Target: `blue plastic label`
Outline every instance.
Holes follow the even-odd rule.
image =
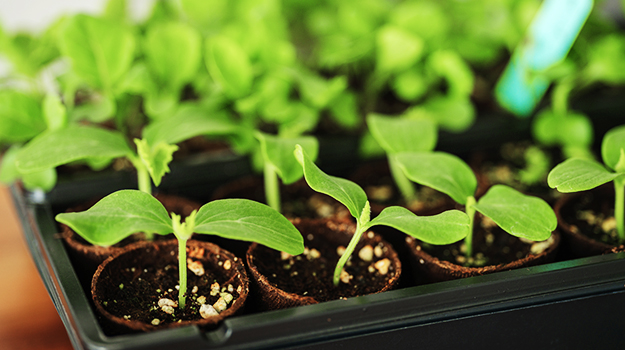
[[[593,0],[545,0],[532,22],[523,41],[516,49],[509,63],[501,77],[495,89],[496,96],[500,104],[511,112],[520,116],[529,116],[549,86],[549,82],[542,73],[546,70],[565,58],[578,35],[593,7]]]

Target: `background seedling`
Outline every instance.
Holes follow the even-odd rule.
[[[564,193],[569,193],[589,190],[613,180],[615,193],[614,213],[617,224],[617,231],[620,243],[625,241],[625,227],[624,223],[625,199],[625,126],[619,126],[607,131],[602,141],[601,154],[604,165],[592,160],[577,158],[571,158],[559,164],[551,170],[548,176],[548,185]]]

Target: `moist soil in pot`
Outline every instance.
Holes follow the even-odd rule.
[[[616,231],[616,221],[614,217],[614,184],[610,183],[588,191],[564,195],[553,207],[565,237],[563,244],[568,258],[576,258],[602,254],[621,244]]]
[[[333,275],[336,264],[340,257],[339,252],[347,246],[355,228],[355,224],[325,220],[316,220],[294,219],[293,223],[303,235],[306,248],[305,253],[294,257],[253,243],[248,251],[247,260],[252,275],[259,284],[261,308],[276,309],[309,304],[381,292],[392,289],[401,275],[401,264],[393,248],[379,236],[370,231],[364,233],[353,254],[344,269],[345,271],[338,286],[333,285]],[[269,286],[263,286],[266,282]]]
[[[473,258],[466,258],[464,254],[466,250],[463,240],[450,245],[435,246],[419,241],[411,237],[406,237],[406,243],[413,258],[416,283],[429,283],[479,275],[551,262],[555,260],[560,240],[560,234],[555,230],[547,241],[535,242],[518,238],[509,234],[501,229],[491,220],[478,213],[476,219],[476,225],[473,235]]]
[[[107,319],[103,324],[105,333],[110,334],[124,333],[130,329],[144,331],[181,326],[192,323],[211,328],[225,317],[235,314],[244,303],[248,292],[248,280],[242,260],[217,246],[205,242],[187,241],[188,272],[186,307],[182,311],[177,307],[179,278],[177,240],[170,240],[161,243],[141,242],[128,246],[123,252],[108,259],[98,269],[92,281],[92,296],[98,310]],[[200,310],[202,304],[214,305],[225,301],[227,308],[218,315],[207,319],[202,317]],[[198,271],[198,265],[202,266],[202,271]],[[166,308],[172,304],[176,304],[170,309]]]

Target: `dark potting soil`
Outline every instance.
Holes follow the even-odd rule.
[[[469,258],[465,258],[465,249],[463,240],[450,245],[437,246],[421,242],[419,244],[424,251],[440,260],[448,261],[455,264],[467,267],[480,267],[488,265],[493,265],[506,264],[524,258],[529,255],[538,253],[544,251],[544,249],[532,252],[533,242],[527,243],[520,239],[509,234],[500,228],[491,220],[478,213],[476,219],[480,223],[474,228],[473,245],[473,257]],[[537,243],[535,249],[541,248],[540,243]]]
[[[259,245],[254,254],[254,260],[259,272],[267,277],[271,284],[287,292],[315,298],[319,302],[368,294],[378,292],[387,285],[390,279],[396,275],[392,264],[386,274],[382,274],[372,266],[377,261],[389,257],[387,253],[389,246],[383,242],[376,242],[372,240],[373,235],[364,234],[344,269],[352,277],[349,283],[340,282],[338,286],[333,285],[333,276],[335,267],[340,257],[336,250],[340,245],[347,247],[348,240],[344,239],[339,243],[325,239],[320,239],[321,234],[316,230],[323,230],[323,227],[298,227],[303,236],[308,254],[304,254],[297,256],[282,257],[281,253]],[[359,251],[366,245],[378,246],[384,254],[380,258],[374,254],[372,261],[363,261],[358,255]],[[310,252],[314,249],[319,252],[319,256],[313,258]]]
[[[161,297],[177,302],[179,294],[177,287],[179,283],[179,273],[177,257],[177,247],[171,245],[169,249],[125,256],[132,256],[114,265],[115,273],[104,274],[98,285],[98,297],[104,309],[113,315],[130,320],[135,320],[150,324],[156,319],[160,325],[177,322],[183,320],[202,320],[199,310],[201,304],[198,300],[202,295],[205,299],[204,303],[212,305],[219,300],[221,292],[228,292],[234,297],[230,305],[240,296],[236,285],[232,286],[233,276],[224,268],[212,268],[204,262],[205,273],[200,277],[187,268],[187,296],[185,308],[173,307],[174,311],[171,315],[163,311],[158,304]],[[213,292],[212,286],[215,282],[219,284],[218,293]],[[191,260],[197,261],[190,255]],[[126,268],[117,268],[124,265]]]
[[[616,222],[614,218],[614,192],[612,184],[608,184],[594,190],[580,193],[566,202],[562,207],[560,211],[561,218],[570,225],[572,230],[589,238],[612,246],[617,246],[621,244],[616,229]]]

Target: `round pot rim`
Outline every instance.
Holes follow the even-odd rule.
[[[229,308],[223,311],[218,315],[206,319],[194,320],[183,320],[173,323],[162,323],[156,326],[149,323],[145,323],[137,320],[127,319],[112,314],[103,307],[97,295],[96,290],[99,276],[107,268],[110,263],[123,254],[130,254],[137,250],[152,248],[159,250],[165,247],[174,246],[177,252],[178,242],[176,239],[153,242],[143,241],[132,243],[122,248],[112,255],[99,265],[92,279],[91,286],[91,291],[92,299],[98,312],[110,321],[121,326],[132,330],[147,331],[180,327],[190,325],[194,325],[202,327],[216,325],[224,319],[238,312],[244,305],[249,292],[249,281],[243,261],[228,251],[213,243],[191,239],[187,241],[187,248],[192,247],[199,247],[205,249],[209,249],[216,252],[222,256],[226,256],[233,264],[232,268],[233,274],[229,280],[239,280],[242,287],[238,297]]]

